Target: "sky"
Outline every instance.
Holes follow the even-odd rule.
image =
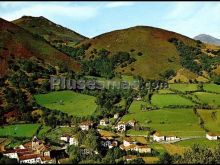
[[[110,31],[127,28],[140,25],[157,27],[183,34],[192,38],[193,37],[199,34],[208,34],[218,38],[220,38],[220,2],[167,2],[147,2],[127,1],[119,2],[107,1],[101,2],[95,1],[91,2],[87,1],[81,1],[75,2],[67,1],[57,2],[59,1],[49,2],[31,2],[13,1],[15,2],[0,1],[0,17],[9,21],[20,18],[24,15],[29,16],[43,16],[54,22],[77,32],[88,37],[93,37]]]

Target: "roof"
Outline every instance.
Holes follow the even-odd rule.
[[[11,111],[7,113],[4,114],[4,117],[9,118],[10,117],[14,117],[20,115],[19,111],[18,110],[14,110],[12,111]]]
[[[30,155],[24,155],[19,157],[19,160],[25,160],[37,158],[41,158],[42,157],[38,154],[32,154]]]
[[[133,138],[129,137],[125,137],[124,140],[130,142],[134,142]]]
[[[136,148],[142,148],[140,149],[147,148],[145,149],[149,148],[151,148],[146,145],[140,145],[132,144],[128,146],[120,145],[120,148],[127,151],[128,150]]]
[[[84,121],[79,124],[81,125],[92,125],[94,123],[91,121]]]
[[[48,161],[53,159],[48,156],[43,156],[45,157],[41,156],[41,160],[44,161]]]
[[[28,142],[22,145],[26,148],[31,148],[32,146],[32,142]]]
[[[14,153],[23,153],[31,151],[28,149],[14,149],[12,150],[7,150],[3,152],[3,154]]]
[[[220,133],[216,132],[208,132],[207,134],[210,136],[220,136]]]

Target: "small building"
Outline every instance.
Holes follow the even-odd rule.
[[[152,149],[146,145],[141,145],[133,144],[126,146],[123,144],[119,146],[121,147],[120,148],[123,150],[128,151],[135,151],[139,153],[151,153],[152,151]]]
[[[114,119],[118,119],[119,117],[119,113],[115,113],[117,114],[114,114]]]
[[[81,130],[86,131],[88,131],[91,127],[92,129],[93,123],[94,122],[89,121],[85,121],[81,123],[80,124],[79,126]]]
[[[103,118],[105,119],[100,120],[100,125],[103,126],[107,126],[109,123],[109,119],[107,118]]]
[[[12,150],[7,150],[1,153],[3,154],[3,155],[7,157],[12,159],[16,159],[19,160],[18,155],[19,154],[23,154],[30,153],[30,150],[28,149],[14,149]]]
[[[132,145],[132,144],[136,144],[138,142],[134,141],[131,137],[125,137],[123,141],[123,145],[126,147]]]
[[[61,136],[60,140],[64,141],[68,143],[70,144],[68,145],[73,145],[78,146],[78,141],[75,136],[70,136],[72,135],[64,134],[66,135]]]
[[[220,133],[216,134],[218,133],[213,133],[210,132],[206,133],[206,138],[209,140],[216,140],[220,139]]]
[[[172,135],[162,135],[161,133],[157,132],[153,134],[153,140],[158,142],[163,141],[174,141],[179,140],[181,139],[176,136]]]
[[[134,120],[129,120],[126,124],[128,125],[126,126],[134,127],[136,123],[136,121]]]
[[[122,131],[120,132],[126,131],[126,123],[122,122],[119,122],[117,126],[116,127],[117,131]]]
[[[19,157],[19,163],[22,164],[42,164],[41,156],[38,154],[34,154],[30,155],[23,155]]]

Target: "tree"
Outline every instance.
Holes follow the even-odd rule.
[[[162,164],[172,164],[173,163],[173,159],[171,155],[168,153],[166,152],[162,154],[159,158],[159,162],[157,163]]]
[[[218,85],[220,85],[220,76],[215,76],[213,79],[214,83]]]

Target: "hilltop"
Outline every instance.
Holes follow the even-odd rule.
[[[25,29],[34,34],[36,34],[42,37],[46,40],[52,43],[58,43],[71,42],[76,43],[86,39],[86,37],[74,31],[57,24],[53,22],[42,16],[38,17],[26,16],[24,16],[20,18],[11,22]]]
[[[85,59],[89,59],[93,57],[97,57],[97,53],[93,53],[101,49],[105,49],[109,51],[111,55],[116,53],[120,51],[131,53],[129,54],[137,60],[131,64],[124,67],[117,67],[116,70],[119,73],[124,74],[135,75],[139,75],[146,79],[160,79],[162,74],[167,70],[172,69],[177,72],[179,70],[183,69],[180,60],[180,53],[177,49],[175,45],[168,40],[175,38],[182,42],[187,46],[197,48],[195,47],[201,46],[198,48],[206,50],[206,45],[201,43],[195,40],[177,33],[157,28],[146,26],[137,26],[130,28],[109,32],[81,42],[79,46],[83,44],[88,44],[90,45],[89,49],[85,51]]]
[[[1,74],[5,74],[7,70],[8,67],[7,60],[9,56],[13,58],[23,58],[28,59],[33,56],[51,64],[56,65],[62,65],[64,64],[71,69],[77,71],[79,71],[80,67],[78,63],[76,61],[69,57],[65,54],[59,51],[53,47],[51,45],[41,38],[12,23],[0,18],[0,50],[1,48],[0,55],[0,59],[1,57],[0,64],[0,72]]]
[[[220,39],[214,37],[206,34],[201,34],[199,35],[194,37],[194,39],[199,40],[205,43],[212,44],[220,46]]]

